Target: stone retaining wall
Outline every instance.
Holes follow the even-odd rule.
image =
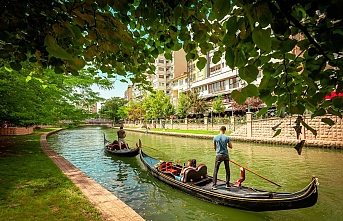
[[[258,138],[272,138],[276,131],[271,128],[280,125],[275,129],[281,129],[281,133],[276,138],[283,139],[296,139],[296,133],[294,129],[296,117],[287,117],[285,118],[276,118],[256,120],[251,121],[251,137]],[[343,124],[342,120],[338,117],[334,116],[327,116],[335,122],[335,125],[331,126],[321,122],[321,117],[317,117],[312,119],[309,117],[304,117],[305,124],[306,123],[317,131],[317,136],[314,136],[312,132],[306,129],[302,125],[302,130],[300,135],[300,139],[313,140],[338,141],[343,141]],[[241,136],[247,137],[247,124],[245,126],[239,129],[232,133],[232,135]]]
[[[31,127],[14,127],[4,128],[0,128],[0,135],[27,135],[33,133],[34,126],[33,128],[33,126]]]

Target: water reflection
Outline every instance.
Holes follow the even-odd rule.
[[[343,156],[342,151],[313,148],[304,148],[302,155],[298,156],[296,152],[292,147],[251,144],[234,142],[234,147],[230,152],[232,159],[284,186],[279,188],[249,173],[246,178],[245,185],[261,189],[280,191],[298,191],[309,183],[311,175],[315,174],[320,178],[319,201],[314,207],[298,210],[255,213],[211,204],[175,190],[152,177],[145,169],[138,157],[130,158],[121,158],[106,154],[103,150],[103,131],[108,139],[112,140],[117,136],[114,130],[97,127],[86,127],[86,128],[62,131],[49,137],[48,141],[53,149],[130,206],[147,220],[261,220],[341,220],[342,215],[341,206],[343,196],[341,192],[343,181],[342,173],[343,167],[341,160]],[[208,167],[208,171],[212,174],[214,163],[214,152],[211,140],[205,140],[137,133],[127,131],[127,141],[134,144],[140,138],[143,143],[143,147],[146,152],[154,157],[165,160],[185,162],[190,158],[196,158],[198,163],[205,163]],[[239,179],[239,168],[231,163],[232,181]],[[224,179],[224,169],[219,170],[219,177]]]

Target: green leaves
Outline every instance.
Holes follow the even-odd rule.
[[[277,130],[273,136],[274,137],[278,136],[281,132],[281,129],[277,129]]]
[[[244,80],[248,82],[246,83],[250,83],[257,79],[258,72],[259,72],[256,66],[252,65],[248,65],[239,69],[239,76]]]
[[[10,66],[13,70],[20,71],[22,68],[22,66],[19,61],[14,61],[16,62],[10,62]]]
[[[322,117],[321,122],[323,122],[329,125],[330,126],[332,126],[336,123],[334,121],[329,118],[323,118]]]
[[[252,33],[252,38],[254,42],[257,46],[259,48],[267,52],[270,52],[271,50],[271,32],[270,28],[267,29],[255,28]]]
[[[227,47],[229,48],[226,48],[225,56],[226,64],[232,69],[234,69],[234,55],[233,51],[231,47]]]
[[[267,26],[271,23],[273,19],[272,16],[273,16],[271,11],[267,3],[266,2],[262,2],[262,3],[256,5],[254,9],[257,16],[257,20],[261,26],[263,28]]]
[[[62,48],[56,44],[52,45],[51,45],[46,48],[46,49],[49,53],[50,55],[55,57],[58,58],[65,60],[71,60],[74,58]]]
[[[232,90],[231,97],[239,104],[243,104],[247,98],[246,96],[245,96],[240,92],[236,90],[234,90],[233,92]]]
[[[337,96],[337,97],[332,98],[332,101],[333,103],[336,108],[343,108],[343,97],[342,96],[340,97]]]
[[[246,97],[258,97],[259,93],[259,91],[257,87],[255,86],[257,85],[252,84],[250,84],[248,85],[242,89],[242,94]]]
[[[214,0],[213,11],[215,18],[219,21],[223,19],[226,15],[230,13],[231,6],[230,1],[222,0]]]
[[[202,70],[205,66],[207,62],[206,58],[202,57],[200,57],[197,62],[196,65],[199,70]]]
[[[305,108],[302,104],[298,104],[295,106],[290,106],[290,113],[294,114],[298,114],[302,115],[304,113],[305,109]]]

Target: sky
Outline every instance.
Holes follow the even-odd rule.
[[[119,97],[124,98],[124,93],[127,89],[128,84],[120,81],[118,80],[117,79],[114,83],[114,89],[110,90],[107,90],[101,89],[96,85],[94,85],[91,87],[94,92],[100,92],[100,96],[106,99],[108,99],[114,97]]]

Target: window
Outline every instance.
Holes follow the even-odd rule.
[[[159,67],[158,71],[159,70],[160,71],[164,71],[164,68],[163,67]]]
[[[221,64],[217,64],[219,65],[216,65],[210,68],[210,75],[217,73],[221,68]]]
[[[180,79],[179,81],[179,85],[182,85],[183,83],[183,79]]]
[[[160,80],[161,79],[164,79],[164,75],[159,75]]]
[[[239,77],[236,77],[229,79],[229,89],[237,88],[239,85],[238,86],[239,82]]]
[[[208,87],[209,93],[213,93],[223,91],[225,90],[226,83],[225,80],[223,81],[218,82],[211,84],[209,84]],[[204,89],[206,90],[205,87]]]
[[[159,63],[160,63],[164,64],[164,60],[163,59],[159,59]]]

